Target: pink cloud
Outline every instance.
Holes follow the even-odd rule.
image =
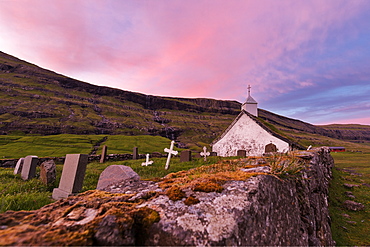
[[[35,0],[30,4],[25,0],[12,1],[0,2],[0,30],[7,38],[0,41],[3,51],[64,74],[93,83],[134,91],[158,95],[190,97],[206,97],[243,100],[247,92],[246,85],[251,84],[254,95],[260,95],[266,100],[298,90],[313,88],[320,83],[317,78],[336,81],[339,75],[358,68],[343,69],[348,57],[357,57],[362,51],[351,50],[343,53],[343,62],[337,57],[319,57],[335,46],[341,45],[349,39],[355,39],[361,30],[360,21],[353,21],[366,12],[367,1],[326,0],[298,1],[293,0],[277,1],[270,0],[252,1],[141,1],[65,0],[61,1]],[[321,58],[311,62],[311,56]],[[364,81],[370,76],[362,74]],[[334,63],[341,66],[331,67]]]

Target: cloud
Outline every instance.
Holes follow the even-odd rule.
[[[252,84],[252,94],[260,103],[261,107],[275,112],[288,113],[297,118],[314,119],[318,116],[311,113],[315,107],[325,114],[338,114],[329,109],[341,109],[337,99],[331,89],[351,85],[362,87],[369,83],[370,35],[369,17],[370,3],[366,1],[327,0],[297,1],[290,0],[278,1],[267,0],[255,1],[223,1],[219,0],[209,1],[102,1],[70,0],[58,1],[36,0],[30,5],[24,0],[0,2],[0,32],[7,34],[7,39],[0,41],[3,51],[64,74],[97,84],[157,95],[245,100],[248,84]],[[354,98],[363,100],[358,104],[365,103],[364,94],[360,89]]]

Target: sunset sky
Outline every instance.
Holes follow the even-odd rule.
[[[206,0],[8,0],[0,0],[0,51],[62,74],[94,84],[154,95],[178,97],[196,97],[243,101],[247,98],[247,85],[251,85],[253,98],[258,101],[260,108],[285,116],[314,124],[347,123],[370,124],[370,0],[364,0]]]

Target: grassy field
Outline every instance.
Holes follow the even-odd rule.
[[[334,239],[339,246],[370,246],[370,187],[370,153],[343,152],[345,153],[331,153],[335,160],[335,167],[333,170],[333,175],[334,177],[330,184],[329,207],[332,220],[332,225],[331,227]],[[343,202],[347,200],[353,200],[361,203],[365,205],[365,210],[361,211],[349,211],[342,206]],[[349,189],[343,186],[344,183],[358,185],[360,186]],[[347,191],[351,191],[355,197],[355,199],[350,198],[344,193]]]
[[[64,157],[66,154],[77,153],[89,154],[93,149],[96,144],[106,137],[106,141],[101,143],[97,152],[97,154],[101,154],[102,145],[107,145],[108,149],[108,154],[115,154],[132,153],[134,147],[139,147],[139,153],[163,152],[164,147],[169,147],[171,141],[166,138],[158,136],[142,136],[106,135],[83,135],[62,134],[58,135],[50,135],[46,136],[30,135],[25,136],[7,135],[0,135],[0,158],[20,158],[29,155],[35,155],[41,157]]]

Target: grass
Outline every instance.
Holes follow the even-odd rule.
[[[370,237],[369,233],[370,225],[370,188],[364,184],[370,184],[370,153],[343,152],[345,153],[331,153],[335,161],[335,167],[333,170],[333,179],[330,184],[329,203],[329,209],[332,220],[332,226],[331,226],[333,238],[339,246],[370,246]],[[349,211],[342,206],[343,202],[347,200],[353,200],[361,203],[365,205],[365,209],[362,211]],[[350,189],[346,188],[343,185],[344,183],[360,185],[361,186]],[[345,191],[351,191],[356,198],[352,199],[345,195]],[[349,215],[349,218],[345,217],[344,214]],[[356,224],[351,223],[351,221],[356,222]],[[360,176],[355,174],[362,174]]]
[[[37,179],[32,179],[27,181],[23,181],[20,177],[20,175],[13,175],[13,169],[8,169],[2,168],[0,171],[1,182],[0,185],[0,213],[10,210],[18,211],[21,210],[30,210],[37,209],[43,206],[52,202],[52,200],[50,197],[54,185],[47,186],[42,184],[41,180]]]
[[[59,135],[50,135],[46,136],[32,135],[24,135],[20,136],[14,135],[0,135],[0,157],[5,158],[20,158],[29,155],[35,155],[41,157],[63,157],[67,154],[72,153],[80,153],[89,154],[93,149],[94,145],[105,137],[109,138],[103,143],[102,142],[100,148],[96,154],[101,154],[101,149],[102,145],[107,145],[109,154],[115,154],[132,153],[134,147],[138,147],[140,153],[163,152],[164,147],[169,147],[171,141],[165,137],[144,135],[146,136],[103,135],[84,135],[62,134]]]
[[[102,144],[107,145],[108,149],[108,153],[112,154],[133,153],[133,147],[138,147],[139,153],[143,153],[162,152],[163,154],[163,149],[167,147],[168,149],[170,144],[170,140],[166,138],[158,136],[150,136],[146,135],[136,136],[112,135]],[[101,154],[101,151],[97,153]],[[180,149],[175,149],[178,150]]]

